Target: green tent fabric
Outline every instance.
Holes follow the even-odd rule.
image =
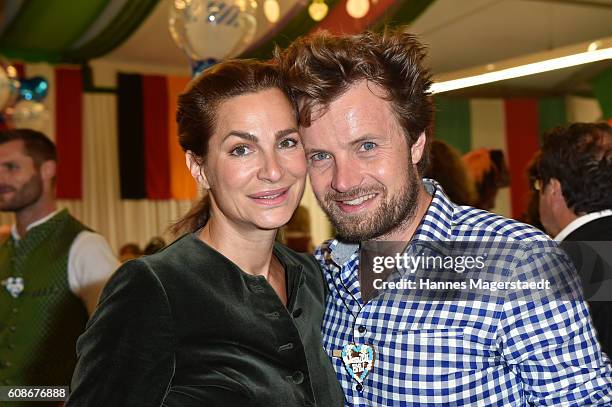
[[[29,62],[38,62],[43,61],[52,63],[69,62],[82,62],[92,58],[101,56],[115,48],[129,37],[160,0],[129,0],[101,32],[87,43],[76,49],[71,49],[103,13],[106,8],[116,4],[115,0],[88,0],[84,1],[64,0],[47,0],[45,1],[24,1],[6,26],[0,38],[0,53],[4,56]]]
[[[436,111],[434,128],[435,136],[438,139],[446,142],[456,148],[463,154],[471,150],[471,133],[470,108],[469,99],[456,99],[440,97],[439,96],[434,98]]]
[[[125,41],[140,25],[154,8],[157,4],[159,0],[128,0],[115,19],[97,36],[76,49],[64,52],[64,59],[70,61],[78,62],[94,58],[108,53]]]
[[[603,115],[603,119],[612,119],[612,69],[608,69],[597,76],[591,81],[593,92],[599,103]]]
[[[555,127],[567,124],[566,103],[563,98],[544,98],[539,100],[539,134],[541,138],[544,133]]]

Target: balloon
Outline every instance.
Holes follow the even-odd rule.
[[[192,77],[194,77],[198,75],[206,69],[212,66],[218,62],[217,60],[210,58],[212,59],[193,61],[191,63]]]
[[[21,86],[19,91],[22,99],[27,100],[31,100],[35,101],[40,102],[44,100],[48,92],[48,84],[47,80],[39,76],[28,79],[21,79]]]
[[[257,22],[252,4],[254,2],[247,0],[173,0],[170,11],[169,26],[172,37],[177,44],[191,59],[196,61],[213,59],[218,60],[234,57],[246,49],[252,41],[257,27]]]
[[[12,127],[17,128],[28,128],[40,131],[44,131],[49,119],[49,114],[42,103],[29,100],[20,100],[11,110],[9,117]]]

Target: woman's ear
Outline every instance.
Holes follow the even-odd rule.
[[[210,186],[201,166],[195,156],[190,150],[185,153],[186,164],[192,176],[198,185],[199,186],[205,189],[210,189]]]

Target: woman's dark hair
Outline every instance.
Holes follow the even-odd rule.
[[[191,81],[184,93],[179,96],[176,118],[178,127],[180,145],[185,152],[190,151],[198,164],[204,163],[208,151],[209,141],[214,133],[216,126],[218,109],[221,103],[233,97],[274,88],[281,90],[290,100],[286,86],[278,69],[275,64],[250,60],[229,60],[218,64],[206,70]],[[205,225],[209,217],[209,199],[206,194],[185,216],[172,225],[171,230],[174,234],[196,231]],[[297,119],[297,111],[294,106],[294,111]]]

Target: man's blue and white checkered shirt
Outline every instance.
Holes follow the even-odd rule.
[[[316,249],[315,256],[322,265],[329,290],[323,327],[324,346],[331,359],[346,396],[346,406],[525,406],[529,405],[612,406],[612,374],[609,362],[597,343],[586,304],[583,300],[530,303],[505,302],[502,306],[486,302],[434,302],[390,300],[382,295],[364,304],[361,299],[358,271],[359,263],[359,246],[331,240]],[[424,185],[433,198],[429,208],[412,240],[435,241],[501,239],[526,242],[523,252],[513,256],[517,269],[535,269],[536,273],[547,266],[543,257],[529,251],[540,242],[551,242],[544,234],[524,224],[477,209],[453,204],[434,181],[425,180]],[[376,351],[376,361],[373,369],[360,385],[349,376],[337,351],[348,343],[369,344]]]

